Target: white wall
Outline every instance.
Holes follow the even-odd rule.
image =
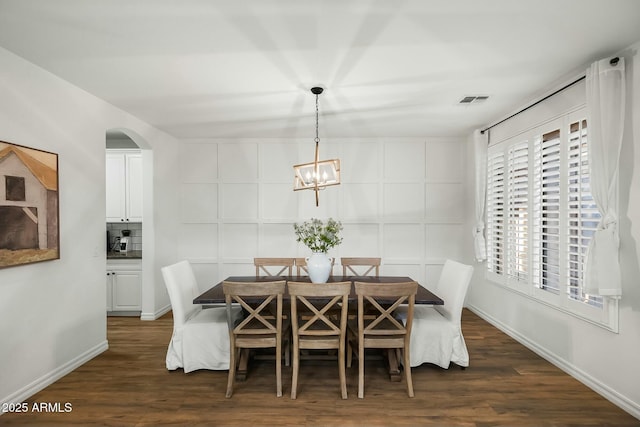
[[[640,280],[640,257],[637,243],[640,238],[640,133],[640,57],[637,53],[640,47],[639,43],[620,54],[625,57],[627,74],[627,102],[626,125],[620,164],[620,238],[620,261],[622,270],[623,296],[619,305],[619,333],[615,333],[559,311],[494,284],[484,279],[484,265],[477,264],[476,273],[466,302],[470,308],[529,347],[596,390],[635,416],[640,418],[640,370],[636,367],[640,350]],[[574,103],[576,98],[584,95],[584,83],[552,98],[553,110]],[[551,104],[547,103],[527,113],[530,119],[545,117]],[[508,133],[504,128],[492,133],[492,137],[500,138],[501,132]],[[509,126],[519,126],[516,122]],[[523,119],[524,113],[517,120]]]
[[[154,152],[154,168],[166,172],[175,156],[173,139],[129,115],[0,48],[0,140],[58,153],[59,163],[60,260],[0,269],[0,402],[18,401],[27,397],[107,348],[106,334],[105,183],[105,130],[112,128],[128,128]],[[151,268],[147,279],[152,292],[158,289],[164,292],[164,285],[155,279],[157,269]],[[148,310],[154,312],[166,302],[166,296],[151,295]],[[149,248],[160,260],[175,256],[167,248]],[[161,195],[153,207],[171,212],[171,202]],[[167,241],[160,227],[156,232],[156,242]],[[157,226],[173,225],[170,219],[156,221]],[[156,184],[161,185],[167,177],[161,177]]]
[[[314,193],[310,191],[293,192],[293,165],[313,160],[314,143],[311,137],[302,140],[222,139],[182,141],[180,169],[180,231],[178,241],[179,258],[191,260],[202,290],[229,276],[254,273],[253,256],[285,257],[310,256],[310,250],[296,242],[292,224],[315,217],[322,218],[332,217],[344,223],[343,243],[330,252],[329,256],[382,256],[381,275],[409,275],[423,284],[435,283],[446,257],[464,261],[468,254],[464,245],[471,245],[469,224],[465,223],[467,167],[464,139],[332,139],[324,138],[320,145],[320,159],[340,158],[343,184],[321,191],[319,207],[315,206]],[[341,274],[341,268],[337,265],[334,273]]]

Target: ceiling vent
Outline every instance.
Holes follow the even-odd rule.
[[[471,104],[476,104],[481,103],[485,101],[490,97],[487,96],[482,95],[478,96],[466,96],[458,102],[460,104],[466,105]]]

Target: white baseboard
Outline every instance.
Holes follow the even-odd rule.
[[[153,313],[145,313],[143,312],[140,317],[141,320],[146,321],[151,321],[156,320],[171,310],[171,305],[169,304]]]
[[[468,305],[468,309],[526,347],[568,374],[584,384],[599,394],[636,418],[640,419],[640,405],[606,385],[602,383],[574,365],[562,358],[535,343],[503,323],[482,310],[472,305]]]
[[[76,369],[85,363],[107,350],[108,350],[108,342],[106,340],[92,348],[61,366],[35,380],[21,389],[3,398],[0,405],[7,403],[20,403],[24,401],[35,394]]]

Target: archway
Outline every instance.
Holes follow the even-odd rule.
[[[150,144],[136,132],[125,128],[113,128],[106,131],[105,144],[105,149],[139,149],[142,157],[142,197],[141,244],[142,255],[141,264],[142,277],[141,294],[141,320],[155,320],[154,252],[154,242],[153,207],[153,154]]]

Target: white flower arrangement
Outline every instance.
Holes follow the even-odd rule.
[[[318,252],[325,253],[330,249],[336,246],[342,242],[342,238],[338,236],[343,227],[341,223],[331,218],[327,220],[326,224],[321,220],[313,218],[311,220],[303,222],[302,224],[294,223],[294,228],[297,238],[297,242],[302,242],[313,252]]]

